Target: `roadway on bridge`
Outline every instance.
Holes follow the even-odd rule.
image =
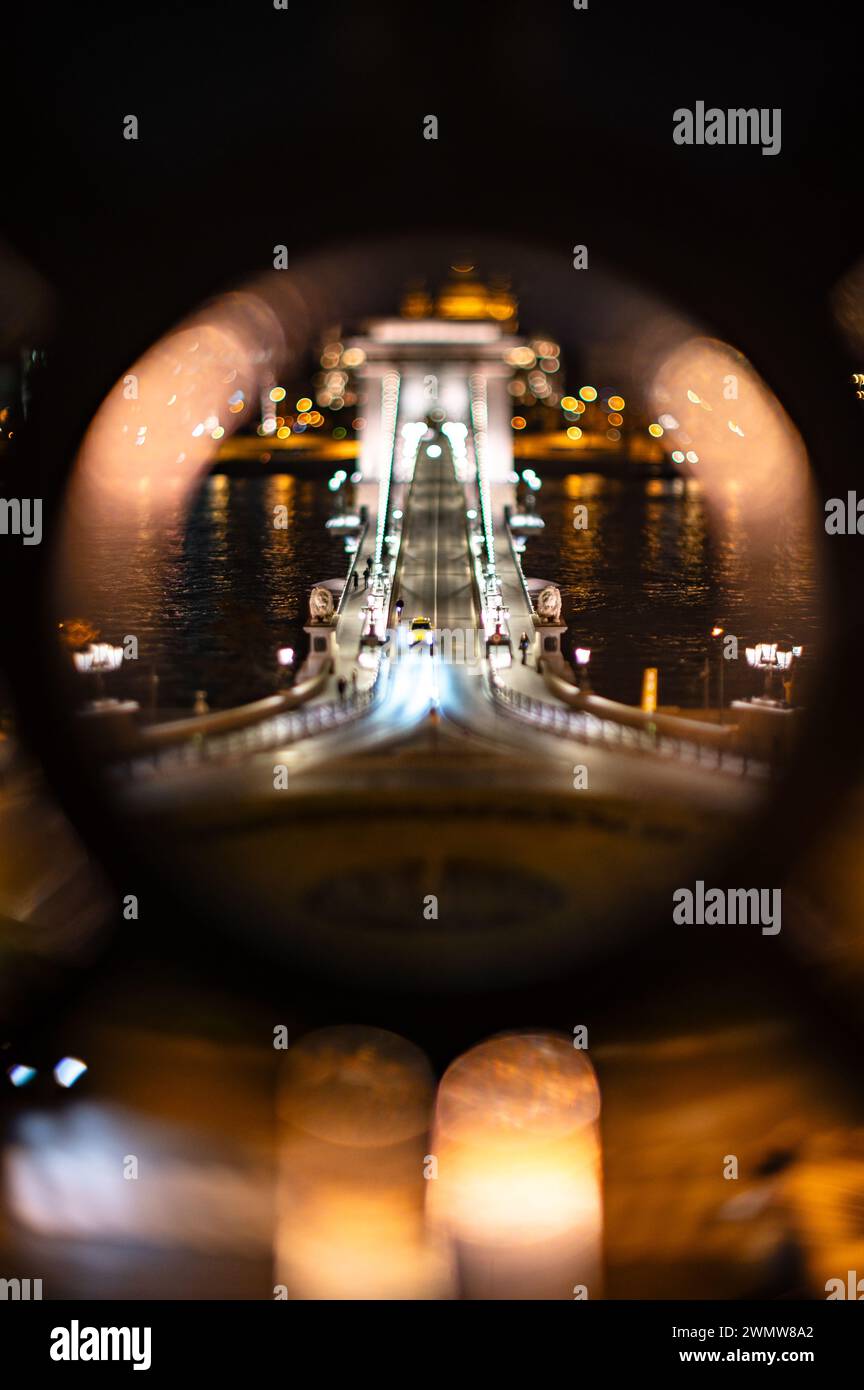
[[[459,753],[460,777],[481,776],[486,784],[503,784],[515,777],[523,784],[556,791],[573,784],[573,768],[586,765],[590,791],[632,797],[664,796],[694,804],[732,809],[747,803],[755,790],[739,780],[658,757],[637,755],[554,734],[513,717],[492,700],[485,677],[485,662],[477,657],[483,647],[472,576],[466,514],[468,499],[454,472],[449,445],[442,435],[422,444],[405,510],[402,544],[393,597],[405,599],[404,616],[391,642],[383,695],[368,711],[328,734],[250,756],[223,767],[207,766],[198,777],[190,770],[187,786],[193,800],[223,778],[234,796],[267,794],[275,762],[289,767],[290,790],[301,796],[334,785],[362,787],[365,778],[379,785],[413,774],[396,766],[385,769],[380,758],[413,747]],[[410,621],[419,614],[431,620],[438,640],[433,656],[427,643],[410,646]],[[145,801],[159,798],[158,781],[143,789]],[[441,777],[452,776],[452,760],[443,756]],[[435,776],[427,761],[424,776]]]
[[[408,499],[395,598],[402,597],[405,603],[404,623],[419,615],[428,616],[435,630],[474,634],[478,620],[473,590],[466,521],[466,499],[463,486],[456,479],[449,445],[443,436],[438,440],[421,446]]]

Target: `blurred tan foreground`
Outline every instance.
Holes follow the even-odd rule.
[[[767,998],[757,1020],[732,1022],[740,1003],[720,989],[710,1019],[665,995],[584,1054],[566,1037],[540,1031],[478,1041],[436,1076],[416,1041],[371,1027],[317,1030],[296,1016],[288,1026],[287,1050],[273,1045],[283,1022],[243,996],[180,977],[172,966],[166,974],[122,973],[112,985],[98,984],[52,1027],[56,1055],[18,1055],[17,1029],[0,1039],[4,1066],[38,1065],[35,1080],[17,1090],[3,1074],[0,1164],[0,1278],[41,1279],[48,1298],[573,1298],[575,1288],[594,1298],[826,1297],[826,1282],[864,1273],[864,1106],[853,1072],[833,1065],[820,1045],[825,1016],[781,1018]],[[55,970],[72,963],[84,975],[106,913],[106,889],[67,823],[28,768],[6,769],[0,807],[5,835],[0,871],[0,929],[5,1005],[52,980]],[[798,869],[788,940],[819,980],[844,997],[847,1017],[860,1015],[864,946],[862,931],[864,802],[854,797],[836,828]],[[82,1057],[89,1070],[71,1090],[60,1089],[50,1072],[62,1051]]]
[[[825,1296],[825,1282],[864,1267],[864,1127],[841,1089],[807,1061],[806,1040],[791,1027],[767,1025],[602,1048],[594,1059],[600,1086],[601,1191],[592,1136],[597,1107],[574,1101],[594,1072],[567,1038],[516,1035],[515,1052],[489,1071],[483,1046],[468,1053],[469,1083],[443,1081],[436,1127],[434,1078],[419,1048],[380,1029],[333,1029],[305,1035],[294,1051],[274,1050],[272,1028],[263,1024],[260,1048],[114,1026],[75,1035],[90,1072],[69,1092],[24,1086],[7,1105],[3,1144],[2,1266],[5,1277],[43,1278],[46,1298],[506,1298]],[[516,1054],[524,1044],[533,1050],[528,1077]],[[730,1154],[738,1158],[738,1180],[723,1178]]]

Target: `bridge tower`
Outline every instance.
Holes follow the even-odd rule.
[[[403,316],[369,321],[364,335],[350,340],[350,347],[362,349],[364,360],[358,374],[366,399],[363,410],[366,422],[360,447],[359,464],[365,479],[378,479],[389,464],[390,427],[384,383],[399,375],[397,435],[405,423],[424,420],[434,408],[443,411],[443,418],[471,427],[472,385],[484,383],[486,406],[486,466],[489,483],[506,481],[513,467],[508,386],[514,370],[507,360],[514,348],[525,345],[514,335],[516,304],[506,289],[488,289],[474,280],[460,278],[459,268],[454,268],[455,277],[442,288],[435,303],[424,293],[408,293],[403,302]]]

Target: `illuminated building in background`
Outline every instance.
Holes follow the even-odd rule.
[[[517,327],[518,302],[511,291],[507,277],[493,277],[487,285],[475,275],[475,265],[465,262],[451,265],[451,275],[434,297],[423,285],[409,287],[403,297],[401,308],[402,316],[411,319],[437,318],[449,321],[477,321],[490,320],[500,324],[507,332],[515,332]]]
[[[547,431],[559,429],[561,425],[560,414],[564,402],[573,399],[566,396],[560,346],[553,338],[540,336],[514,346],[508,354],[508,361],[513,369],[513,377],[508,387],[512,400],[514,429]],[[573,424],[574,418],[571,414],[566,421]]]
[[[512,351],[524,345],[515,335],[518,303],[505,282],[482,283],[474,274],[474,267],[467,264],[451,268],[453,273],[435,297],[424,288],[412,287],[404,295],[401,317],[370,320],[364,336],[351,339],[342,350],[342,362],[353,362],[363,403],[363,426],[359,464],[363,477],[377,479],[388,465],[387,446],[388,434],[381,416],[381,382],[396,373],[400,382],[398,432],[404,423],[430,418],[471,429],[471,391],[481,379],[484,387],[484,468],[487,482],[505,481],[512,471],[511,396],[507,388],[513,376]]]

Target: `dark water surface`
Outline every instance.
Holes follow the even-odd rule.
[[[118,643],[125,634],[135,634],[139,643],[139,662],[126,662],[117,675],[106,678],[106,693],[144,698],[151,663],[158,671],[160,703],[170,709],[191,707],[197,689],[205,689],[212,709],[238,703],[272,692],[277,677],[276,648],[293,645],[300,658],[305,655],[309,589],[314,582],[346,574],[348,562],[343,539],[326,532],[325,523],[333,510],[333,500],[324,483],[286,475],[236,479],[218,475],[206,479],[186,519],[154,526],[144,498],[136,515],[125,514],[120,526],[105,518],[99,552],[77,566],[87,577],[79,603],[80,612],[98,625],[104,638]],[[274,528],[274,507],[287,507],[287,529]]]
[[[569,643],[590,646],[593,687],[601,694],[638,703],[643,666],[659,667],[659,702],[697,706],[703,702],[702,667],[709,650],[713,659],[711,698],[715,701],[719,652],[707,634],[716,622],[740,638],[740,660],[725,663],[727,699],[762,688],[745,663],[744,644],[766,639],[805,645],[804,671],[812,663],[819,630],[818,586],[812,530],[802,522],[778,523],[770,535],[753,538],[733,506],[709,526],[706,506],[697,484],[679,480],[609,479],[592,474],[545,480],[537,501],[546,529],[530,537],[522,560],[526,576],[546,578],[561,585]],[[99,554],[90,554],[80,568],[88,574],[80,615],[95,621],[105,638],[117,642],[127,633],[139,637],[139,659],[108,680],[109,693],[145,697],[146,674],[152,662],[160,677],[160,703],[174,710],[191,707],[196,689],[205,689],[214,708],[258,697],[274,688],[276,647],[290,644],[303,656],[308,595],[312,583],[346,573],[344,540],[325,531],[334,502],[324,483],[281,475],[264,478],[207,478],[185,523],[154,526],[144,499],[136,513],[104,524]],[[577,502],[589,503],[590,529],[574,530],[573,511]],[[280,503],[288,508],[288,530],[273,528],[273,508]]]
[[[779,519],[771,531],[750,532],[741,509],[731,505],[711,518],[698,482],[681,479],[612,479],[594,475],[573,475],[545,481],[536,502],[546,529],[529,537],[522,560],[526,577],[546,578],[560,585],[568,628],[567,643],[591,648],[591,680],[598,693],[631,703],[640,701],[642,668],[655,665],[659,672],[659,700],[661,704],[701,705],[704,698],[702,671],[707,653],[712,661],[710,699],[717,700],[719,649],[708,635],[715,623],[739,638],[740,660],[724,662],[726,699],[761,692],[763,679],[748,668],[743,648],[763,640],[804,646],[800,686],[814,663],[819,631],[819,589],[812,520]],[[581,503],[588,507],[589,529],[573,529],[574,506]]]

